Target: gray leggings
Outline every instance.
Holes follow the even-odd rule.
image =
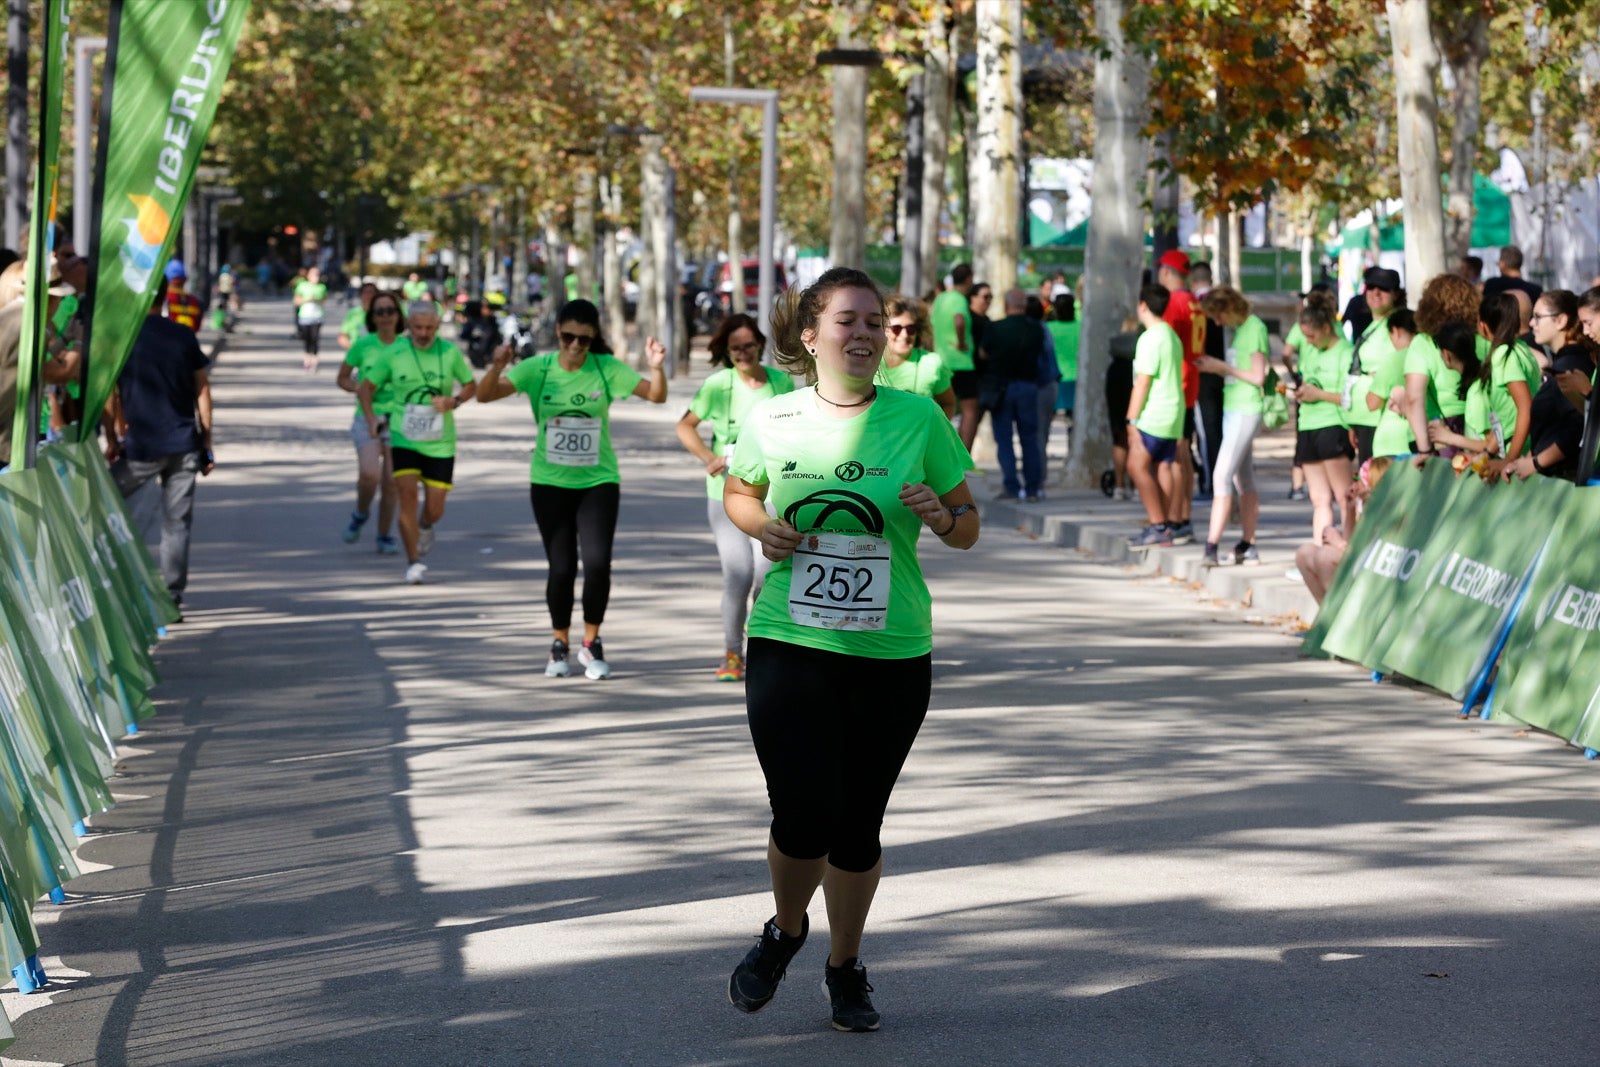
[[[762,553],[759,542],[738,529],[727,516],[723,502],[720,498],[709,498],[707,510],[721,565],[723,584],[721,607],[726,649],[742,653],[748,609],[754,595],[758,594],[771,564]]]
[[[1233,495],[1236,487],[1239,495],[1256,494],[1253,464],[1253,441],[1261,425],[1262,415],[1251,412],[1223,412],[1222,439],[1213,475],[1214,495]]]

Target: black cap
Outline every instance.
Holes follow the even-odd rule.
[[[1401,288],[1401,277],[1395,270],[1378,267],[1371,267],[1364,272],[1364,283],[1367,288],[1381,289],[1397,293]]]

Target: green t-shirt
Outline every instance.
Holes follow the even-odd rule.
[[[974,336],[972,325],[973,316],[967,296],[955,288],[940,293],[933,302],[930,312],[933,333],[934,347],[952,372],[974,370]],[[959,315],[966,319],[964,347],[957,347],[955,321]]]
[[[1325,351],[1308,344],[1303,349],[1298,369],[1305,383],[1342,396],[1352,356],[1352,345],[1340,336]],[[1310,431],[1345,425],[1342,403],[1302,400],[1299,404],[1297,426],[1300,431]]]
[[[1347,386],[1348,404],[1345,421],[1351,426],[1378,427],[1382,417],[1382,406],[1377,411],[1369,408],[1367,398],[1373,391],[1377,370],[1393,357],[1395,351],[1386,316],[1373,320],[1363,334],[1359,351],[1361,362],[1361,373],[1351,375]]]
[[[1152,379],[1143,409],[1137,417],[1137,428],[1153,437],[1174,440],[1181,439],[1184,424],[1185,404],[1183,385],[1183,345],[1176,332],[1166,322],[1159,322],[1139,335],[1135,350],[1134,373],[1147,375]],[[1112,418],[1118,417],[1120,413],[1112,412]]]
[[[358,383],[364,379],[370,364],[398,353],[406,353],[409,341],[403,333],[385,346],[376,334],[364,334],[355,341],[347,352],[343,362],[356,368],[355,379]],[[397,399],[392,380],[376,390],[372,403],[374,414],[380,417],[393,417],[403,408],[404,402]],[[361,416],[360,404],[357,400],[355,411],[357,417]]]
[[[1252,314],[1234,331],[1233,345],[1227,356],[1231,365],[1242,370],[1250,370],[1253,364],[1252,355],[1260,352],[1270,365],[1270,344],[1268,332],[1260,318]],[[1261,413],[1262,409],[1262,387],[1229,375],[1223,381],[1223,412]]]
[[[1520,340],[1508,347],[1502,346],[1491,354],[1491,384],[1485,396],[1487,411],[1495,417],[1490,423],[1498,422],[1497,432],[1502,450],[1508,449],[1516,429],[1517,405],[1509,390],[1510,383],[1521,381],[1527,385],[1530,395],[1537,392],[1541,385],[1542,373],[1530,349]],[[1520,450],[1525,454],[1531,443],[1531,432]]]
[[[453,394],[452,383],[464,384],[473,380],[472,370],[462,352],[451,342],[438,338],[426,349],[417,349],[409,337],[401,336],[396,343],[363,364],[364,379],[374,383],[380,396],[387,389],[392,414],[403,418],[391,418],[390,426],[392,447],[412,449],[422,455],[437,458],[453,458],[456,449],[455,412],[443,412],[443,433],[437,440],[413,441],[402,434],[404,409],[409,405],[427,405],[434,397]]]
[[[1499,437],[1501,429],[1494,426],[1491,421],[1487,393],[1481,379],[1470,382],[1465,402],[1463,421],[1465,433],[1469,438],[1485,439],[1492,428]],[[1502,447],[1507,439],[1501,436]]]
[[[1428,379],[1426,391],[1426,418],[1431,421],[1444,417],[1454,417],[1464,414],[1465,402],[1461,394],[1459,373],[1446,365],[1433,338],[1425,333],[1418,333],[1406,351],[1405,374],[1425,374]],[[1485,353],[1480,349],[1480,357]]]
[[[341,323],[339,332],[350,338],[353,345],[356,340],[367,334],[366,319],[367,311],[358,305],[347,311]]]
[[[321,323],[325,314],[321,303],[326,299],[327,287],[325,283],[318,282],[302,281],[294,288],[294,297],[302,302],[297,307],[297,321],[304,323]]]
[[[809,387],[759,404],[741,434],[729,472],[752,485],[769,485],[767,501],[777,515],[808,536],[795,556],[776,564],[767,577],[748,621],[749,635],[861,657],[896,660],[926,655],[932,648],[932,602],[918,561],[917,542],[924,523],[898,499],[904,483],[924,483],[941,496],[961,484],[973,462],[944,413],[931,400],[895,390],[881,390],[873,404],[855,418],[837,419],[821,414]],[[840,620],[846,613],[873,621]],[[817,624],[797,622],[796,614]]]
[[[741,428],[758,402],[773,396],[793,392],[794,384],[791,376],[773,367],[764,367],[767,384],[754,389],[742,381],[740,372],[733,368],[723,368],[708,377],[693,398],[689,410],[703,422],[713,426],[712,451],[731,459],[731,450],[737,442]],[[721,500],[726,477],[721,475],[707,475],[706,482],[708,498]]]
[[[428,294],[429,290],[427,283],[421,280],[413,281],[408,280],[402,284],[401,289],[402,294],[406,301],[410,302],[422,299]]]
[[[567,371],[560,366],[557,353],[549,352],[523,360],[504,375],[518,392],[528,396],[539,434],[531,455],[530,483],[578,490],[621,481],[610,432],[610,405],[631,395],[643,377],[626,363],[612,356],[591,353],[577,371]]]
[[[1078,369],[1080,334],[1080,325],[1079,321],[1063,322],[1049,319],[1045,324],[1051,335],[1054,342],[1057,364],[1062,382],[1076,382],[1078,374]]]
[[[1285,338],[1285,344],[1296,353],[1297,361],[1313,348],[1305,338],[1297,320],[1291,327]]]
[[[890,367],[885,356],[874,379],[876,384],[932,398],[944,392],[951,385],[952,373],[939,353],[917,348],[910,353],[905,361],[896,367]]]
[[[1388,401],[1393,390],[1405,385],[1407,349],[1398,351],[1390,344],[1377,364],[1363,355],[1363,365],[1373,376],[1371,392],[1380,398],[1380,419],[1374,434],[1373,451],[1374,456],[1397,456],[1411,453],[1414,437],[1409,421],[1405,416],[1389,409]]]

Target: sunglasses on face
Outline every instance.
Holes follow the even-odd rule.
[[[894,336],[898,336],[903,333],[913,332],[915,328],[915,324],[907,324],[891,323],[886,326],[888,333]]]
[[[728,350],[731,354],[744,355],[759,353],[761,347],[759,344],[752,343],[740,345],[730,345]]]
[[[391,316],[399,314],[399,310],[393,307],[384,306],[371,309],[374,316]]]
[[[557,334],[562,345],[576,345],[587,348],[593,343],[594,339],[593,335],[583,335],[562,331]]]

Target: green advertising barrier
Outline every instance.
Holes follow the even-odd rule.
[[[1525,606],[1512,627],[1503,657],[1495,702],[1496,715],[1506,715],[1561,736],[1584,748],[1600,748],[1600,552],[1595,551],[1595,531],[1600,529],[1600,490],[1574,487],[1570,492],[1551,532],[1544,557],[1529,586]]]
[[[162,627],[176,619],[177,612],[145,544],[132,532],[131,518],[99,451],[90,443],[50,445],[41,451],[38,466],[75,520],[74,529],[88,535],[81,540],[95,570],[113,593],[118,603],[134,610],[121,613],[134,632],[132,637],[142,649],[153,645]]]
[[[97,446],[91,442],[75,444],[61,443],[47,447],[45,452],[53,461],[58,456],[64,458],[89,485],[94,508],[94,528],[102,531],[99,540],[105,541],[105,555],[116,562],[120,582],[133,593],[129,604],[144,605],[143,618],[149,618],[148,644],[161,635],[165,627],[178,620],[180,613],[161,576],[157,564],[143,540],[135,534],[127,506]]]
[[[124,735],[128,724],[135,721],[132,705],[122,700],[120,677],[112,663],[112,647],[97,611],[97,599],[91,590],[85,563],[72,560],[59,533],[60,517],[52,528],[42,476],[38,469],[10,472],[0,479],[0,522],[8,527],[0,538],[0,564],[8,567],[19,585],[30,592],[36,632],[46,639],[48,654],[68,656],[72,673],[81,681],[108,751],[114,750],[114,738]]]
[[[97,629],[111,673],[110,680],[123,713],[122,730],[113,730],[114,738],[137,731],[137,723],[155,714],[147,692],[158,680],[146,641],[133,621],[133,607],[120,599],[94,545],[95,528],[82,526],[71,496],[86,498],[89,491],[85,482],[65,487],[51,470],[40,468],[39,481],[46,519],[46,534],[54,540],[68,595],[72,598],[74,611],[86,612]]]
[[[1377,667],[1378,639],[1386,623],[1410,601],[1410,586],[1431,535],[1448,509],[1461,484],[1448,462],[1432,461],[1420,473],[1406,463],[1392,464],[1375,490],[1355,531],[1355,541],[1346,553],[1316,623],[1305,639],[1307,652],[1350,660],[1371,667]]]
[[[1441,516],[1408,584],[1406,602],[1393,611],[1372,649],[1383,670],[1396,672],[1460,699],[1471,682],[1483,672],[1496,640],[1510,621],[1514,605],[1555,521],[1573,490],[1571,483],[1547,478],[1491,486],[1471,474],[1461,476],[1447,512]]]

